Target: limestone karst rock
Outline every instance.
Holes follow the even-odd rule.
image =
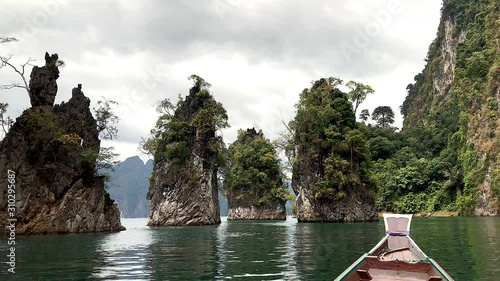
[[[224,182],[225,190],[228,200],[228,220],[286,220],[286,215],[285,203],[288,198],[288,193],[283,180],[284,176],[281,170],[279,158],[271,142],[265,138],[262,130],[256,131],[254,127],[245,131],[239,129],[237,140],[230,145],[228,149],[228,155],[229,161]]]
[[[50,55],[46,52],[45,57],[46,64],[42,67],[34,66],[31,73],[29,85],[29,92],[30,100],[32,107],[43,106],[48,106],[52,107],[54,105],[55,99],[58,89],[57,83],[56,81],[59,77],[59,70],[56,64],[58,60],[58,55],[56,54]]]
[[[49,56],[45,67],[39,68],[35,67],[31,75],[31,103],[33,107],[26,109],[16,121],[0,144],[0,226],[4,231],[8,217],[17,219],[16,234],[23,234],[74,233],[87,232],[116,231],[123,230],[120,220],[120,213],[116,205],[104,188],[104,179],[95,173],[95,162],[100,143],[96,122],[90,111],[90,101],[81,90],[81,85],[73,89],[72,96],[68,102],[52,106],[57,90],[56,80],[58,76],[58,69],[51,65],[58,55]],[[7,210],[10,197],[8,197],[8,171],[15,172],[15,211],[12,217]]]
[[[217,127],[226,122],[227,116],[225,109],[213,97],[208,90],[209,84],[199,77],[193,75],[195,82],[188,96],[179,102],[163,132],[155,155],[153,171],[148,197],[151,203],[151,208],[148,225],[153,226],[206,225],[220,224],[217,178],[219,145],[223,145],[222,137],[217,135]]]

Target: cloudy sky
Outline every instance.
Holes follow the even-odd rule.
[[[81,82],[85,94],[91,99],[93,104],[102,97],[118,101],[117,113],[120,119],[118,140],[102,143],[107,146],[115,146],[122,159],[139,154],[137,148],[140,137],[148,135],[156,120],[155,103],[165,98],[176,100],[179,94],[186,95],[192,83],[186,79],[195,73],[212,84],[213,96],[227,108],[231,127],[223,132],[227,143],[234,141],[239,128],[257,127],[262,129],[268,138],[273,139],[282,128],[281,115],[286,121],[294,117],[294,106],[302,89],[310,87],[311,81],[332,76],[371,85],[375,91],[359,108],[372,110],[377,106],[390,105],[397,114],[396,126],[400,128],[403,120],[398,110],[406,95],[406,87],[422,69],[429,44],[435,37],[439,21],[441,1],[435,0],[406,1],[400,0],[246,0],[145,0],[3,0],[0,15],[0,36],[18,37],[19,42],[0,45],[0,55],[14,55],[11,61],[19,65],[29,57],[37,60],[34,64],[43,65],[45,52],[56,53],[67,63],[60,73],[57,103],[70,99],[72,88]],[[9,102],[9,115],[17,118],[29,105],[29,98],[26,92],[21,90],[0,91],[0,102]],[[0,72],[0,84],[20,81],[9,69],[3,68]]]

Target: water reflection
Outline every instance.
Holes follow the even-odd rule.
[[[227,221],[227,217],[223,217],[221,220],[221,225],[217,229],[217,244],[216,248],[217,270],[217,278],[220,279],[224,277],[228,258],[232,253],[231,251],[227,249],[226,242],[226,237],[228,236],[227,227],[228,226]]]
[[[283,245],[279,245],[275,247],[276,251],[283,252],[279,260],[280,264],[279,266],[283,272],[283,280],[299,280],[299,274],[298,270],[297,261],[299,253],[297,245],[297,219],[289,217],[287,219],[288,221],[286,229],[286,237]]]
[[[212,280],[217,273],[216,248],[217,242],[217,226],[202,226],[198,227],[174,227],[156,228],[152,229],[153,240],[154,242],[148,245],[148,249],[153,257],[150,261],[150,265],[154,273],[155,280]]]
[[[154,273],[151,264],[152,255],[149,250],[149,246],[154,243],[151,231],[146,230],[142,220],[137,220],[130,224],[126,232],[121,232],[107,235],[100,243],[96,251],[98,256],[92,277],[93,279],[104,280],[114,279],[123,280],[130,280],[145,281],[154,280]]]
[[[111,234],[50,235],[46,236],[18,237],[16,241],[16,275],[8,275],[3,262],[0,280],[227,280],[332,280],[362,254],[370,249],[384,234],[383,223],[326,224],[316,223],[298,223],[290,217],[287,221],[272,222],[243,221],[239,222],[223,220],[220,226],[147,228],[145,219],[127,219],[123,221],[128,231]],[[427,254],[435,259],[458,281],[496,281],[500,275],[500,218],[414,218],[412,225],[412,237]],[[7,243],[0,243],[0,253],[7,253]]]
[[[245,278],[245,280],[281,280],[284,275],[284,269],[282,256],[287,254],[288,245],[287,232],[288,225],[287,222],[243,221],[228,221],[226,228],[227,235],[224,240],[224,251],[226,263],[224,267],[224,276],[218,276],[221,278]]]
[[[353,223],[341,224],[323,223],[300,223],[297,227],[297,248],[299,252],[298,267],[302,278],[314,280],[328,280],[332,279],[342,272],[343,270],[379,241],[383,235],[383,225],[380,223]]]
[[[500,222],[497,218],[485,217],[480,218],[475,218],[466,220],[467,225],[466,230],[468,239],[468,243],[471,250],[469,258],[473,263],[473,272],[482,272],[483,278],[487,280],[498,280],[500,273],[499,264],[500,266],[500,249],[499,236]]]

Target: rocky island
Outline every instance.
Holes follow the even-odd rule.
[[[163,113],[160,117],[154,130],[155,134],[151,140],[155,145],[153,172],[147,197],[151,204],[148,226],[212,225],[220,223],[217,174],[223,160],[222,153],[224,146],[223,140],[218,130],[228,126],[226,112],[221,103],[217,102],[209,91],[210,85],[198,76],[194,75],[189,78],[194,81],[194,85],[189,91],[189,95],[183,100],[180,96],[178,102],[175,106],[167,99],[160,103],[159,111]]]
[[[59,77],[58,60],[57,54],[51,56],[45,54],[46,66],[33,68],[29,85],[29,94],[32,107],[25,110],[18,118],[0,144],[0,227],[4,230],[7,219],[16,219],[16,234],[78,233],[85,232],[119,231],[124,229],[120,221],[120,213],[116,205],[104,188],[104,178],[96,174],[96,158],[100,148],[99,134],[95,120],[90,110],[90,100],[83,94],[81,85],[73,89],[71,99],[58,105],[53,105],[58,89],[56,81]],[[15,174],[15,195],[8,197],[8,177],[7,173]],[[7,209],[10,201],[16,210],[9,216]]]
[[[228,220],[285,220],[286,216],[285,203],[289,195],[283,180],[283,174],[280,168],[280,161],[272,144],[269,140],[264,137],[262,130],[257,131],[253,128],[245,131],[239,130],[237,140],[230,145],[228,149],[229,160],[224,182],[224,187],[228,200]]]
[[[375,184],[369,173],[370,155],[366,137],[358,126],[352,106],[347,95],[337,88],[343,82],[336,78],[324,78],[314,82],[311,88],[302,90],[298,104],[295,119],[290,122],[290,127],[294,128],[294,137],[290,140],[293,148],[293,166],[292,187],[296,195],[296,212],[299,222],[330,222],[371,221],[377,219],[377,212],[374,203]]]

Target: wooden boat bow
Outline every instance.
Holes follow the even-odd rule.
[[[378,244],[367,253],[363,255],[333,281],[364,281],[368,280],[379,281],[386,281],[390,280],[397,281],[454,281],[452,277],[436,262],[425,254],[410,237],[410,230],[412,215],[390,214],[384,214],[384,221],[386,232],[386,236],[380,240]]]

